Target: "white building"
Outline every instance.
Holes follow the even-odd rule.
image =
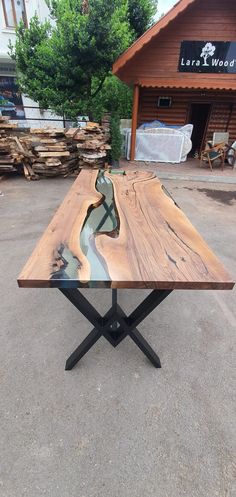
[[[12,119],[19,121],[19,124],[25,127],[44,127],[49,125],[63,127],[63,123],[60,117],[56,115],[38,108],[38,104],[18,92],[15,82],[15,68],[14,61],[10,58],[8,45],[10,40],[14,45],[15,37],[15,28],[21,19],[28,25],[30,18],[36,13],[42,22],[50,15],[48,9],[44,0],[0,0],[0,109],[3,114],[11,115]],[[43,121],[43,119],[59,119],[59,121]]]

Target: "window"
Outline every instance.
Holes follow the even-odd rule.
[[[25,114],[23,105],[22,96],[17,85],[15,77],[7,76],[0,76],[0,110],[3,116],[9,116],[13,119],[25,119]]]
[[[5,18],[6,26],[9,27],[14,27],[19,24],[19,23],[22,19],[25,24],[27,24],[26,18],[25,1],[23,0],[2,0],[4,14]]]
[[[163,108],[167,108],[171,107],[172,103],[172,98],[170,97],[159,97],[158,100],[158,107]]]

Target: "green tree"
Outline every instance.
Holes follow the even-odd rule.
[[[153,23],[153,18],[157,11],[157,0],[128,0],[129,21],[132,29],[135,33],[135,38],[139,38]]]
[[[41,23],[36,15],[31,19],[28,29],[21,23],[16,31],[16,45],[10,47],[11,56],[15,59],[19,86],[22,91],[34,100],[43,108],[51,108],[60,114],[65,113],[68,117],[73,118],[80,113],[89,112],[95,107],[101,104],[101,98],[96,105],[96,99],[104,84],[109,94],[110,84],[110,78],[106,79],[114,61],[130,44],[148,24],[153,11],[153,0],[86,0],[47,0],[52,20]],[[141,4],[135,15],[134,4]],[[143,14],[143,24],[141,29],[141,18]],[[113,86],[117,87],[118,83],[112,82]],[[107,101],[106,95],[103,100]]]
[[[132,113],[132,89],[125,84],[121,82],[118,78],[114,76],[110,73],[106,78],[102,87],[100,91],[93,100],[93,111],[94,119],[99,121],[104,113],[105,112],[109,112],[112,114],[118,114],[122,118],[130,118]],[[97,82],[95,80],[94,84],[95,88],[97,86]]]
[[[114,112],[111,119],[111,158],[114,163],[118,162],[121,156],[122,138],[120,130],[120,118],[118,114]]]

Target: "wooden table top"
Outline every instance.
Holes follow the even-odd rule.
[[[128,172],[124,175],[120,174],[98,173],[98,171],[82,170],[50,223],[18,278],[19,287],[46,287],[69,288],[89,287],[94,288],[206,289],[233,289],[234,283],[229,274],[181,210],[166,193],[157,177],[151,172]]]

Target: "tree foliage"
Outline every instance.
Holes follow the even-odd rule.
[[[122,137],[120,129],[120,118],[118,113],[113,113],[111,120],[111,157],[114,162],[119,161],[121,155],[122,141]]]
[[[128,2],[129,20],[131,28],[135,34],[135,38],[139,38],[151,25],[153,21],[153,17],[157,10],[157,0],[129,0]]]
[[[95,120],[100,120],[105,111],[114,114],[118,115],[123,118],[130,118],[132,111],[132,89],[122,82],[117,78],[110,73],[106,78],[102,87],[100,91],[93,100],[93,115]],[[95,87],[97,86],[96,80],[94,83]]]
[[[51,108],[60,114],[64,113],[71,118],[100,106],[101,100],[99,93],[104,85],[102,93],[104,100],[109,102],[103,91],[106,87],[109,95],[112,85],[116,95],[119,90],[125,95],[124,89],[112,78],[108,76],[114,61],[149,24],[154,10],[155,0],[47,0],[52,20],[41,23],[36,15],[31,19],[28,29],[21,22],[16,31],[16,45],[10,47],[11,55],[15,59],[19,86],[24,93],[40,104],[44,108]]]

